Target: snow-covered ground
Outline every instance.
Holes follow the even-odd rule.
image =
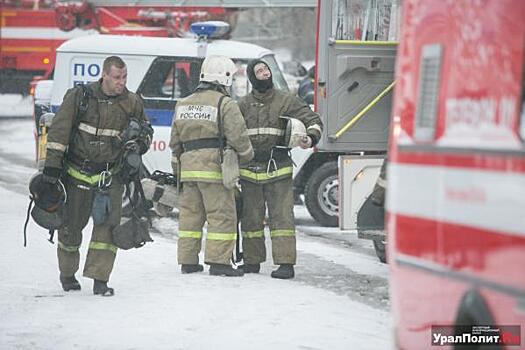
[[[24,96],[17,94],[0,94],[0,117],[28,117],[32,116],[33,110],[33,98],[30,96]]]
[[[55,246],[46,241],[47,233],[30,221],[28,228],[28,246],[24,248],[22,232],[28,201],[27,181],[34,171],[34,148],[32,119],[0,119],[0,212],[2,252],[0,256],[0,349],[299,349],[391,349],[393,345],[387,286],[387,266],[379,263],[375,257],[370,242],[356,239],[355,234],[317,226],[302,206],[296,206],[298,229],[298,262],[295,280],[278,280],[270,278],[269,273],[274,267],[270,261],[264,264],[260,274],[248,274],[241,278],[212,277],[206,272],[182,276],[176,261],[177,223],[175,218],[156,219],[154,223],[153,242],[138,250],[119,251],[110,284],[116,291],[116,296],[109,298],[92,295],[92,281],[77,275],[82,285],[81,292],[63,292],[59,284]],[[85,228],[81,256],[85,258],[91,227]]]

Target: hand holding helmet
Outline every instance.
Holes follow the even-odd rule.
[[[64,223],[63,210],[66,199],[66,192],[61,182],[57,179],[54,183],[49,181],[51,177],[42,173],[36,173],[30,180],[29,188],[31,196],[35,203],[35,206],[31,212],[31,215],[36,223],[40,226],[49,230],[54,230],[62,227]]]

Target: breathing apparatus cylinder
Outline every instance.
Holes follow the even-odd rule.
[[[49,128],[55,115],[54,113],[44,113],[40,118],[38,124],[38,128],[37,132],[38,136],[37,162],[37,169],[43,169],[46,157],[47,136]]]

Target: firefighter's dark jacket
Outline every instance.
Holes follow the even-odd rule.
[[[287,121],[279,116],[284,116],[299,119],[305,126],[308,134],[312,139],[314,145],[319,141],[323,126],[319,115],[311,110],[306,103],[293,94],[272,88],[262,93],[254,90],[239,101],[239,106],[244,117],[248,131],[255,153],[254,159],[248,164],[241,167],[241,178],[248,181],[257,183],[274,181],[286,177],[292,177],[292,160],[282,152],[274,152],[274,157],[277,169],[268,169],[268,163],[272,148],[284,145],[284,137]]]
[[[47,139],[47,155],[45,163],[45,169],[62,169],[65,163],[64,158],[66,153],[68,158],[87,162],[115,164],[119,159],[122,153],[123,147],[120,137],[128,125],[130,118],[147,121],[141,99],[135,94],[125,89],[123,93],[117,96],[107,96],[102,92],[101,80],[88,85],[92,95],[88,100],[88,109],[81,116],[77,115],[78,105],[81,101],[83,93],[81,87],[71,88],[66,92],[63,102],[53,120]]]

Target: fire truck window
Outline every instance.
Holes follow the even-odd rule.
[[[417,141],[422,142],[432,142],[435,136],[435,132],[441,72],[441,57],[442,49],[441,45],[435,44],[430,45],[426,45],[422,48],[420,67],[420,72],[418,84],[418,94],[415,121],[415,131],[414,136]]]

